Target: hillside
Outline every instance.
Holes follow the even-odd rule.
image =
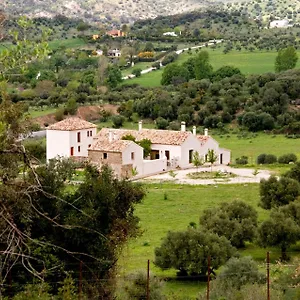
[[[158,0],[149,1],[133,0],[71,0],[67,1],[63,0],[51,0],[47,1],[31,0],[4,0],[4,9],[9,12],[16,14],[25,14],[31,17],[51,17],[58,14],[62,14],[68,17],[72,18],[76,17],[95,22],[104,23],[128,23],[138,19],[152,18],[161,15],[170,15],[194,10],[217,2],[213,0],[179,0],[177,1],[165,0],[166,1]]]

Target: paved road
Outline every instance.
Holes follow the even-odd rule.
[[[173,183],[186,184],[198,185],[221,184],[246,183],[259,183],[261,179],[267,179],[271,176],[271,172],[267,170],[259,170],[259,173],[257,175],[253,175],[254,169],[238,169],[227,166],[214,166],[212,171],[221,171],[230,172],[238,176],[224,179],[191,179],[187,177],[188,173],[196,172],[197,170],[194,168],[182,170],[173,171],[177,174],[174,180],[169,174],[170,173],[166,173],[155,175],[142,179],[142,181],[147,182],[175,181]],[[201,171],[210,171],[210,167],[203,167],[198,169],[199,173]]]
[[[181,49],[176,51],[176,54],[181,54],[181,53],[190,49],[194,49],[201,48],[206,46],[206,44],[209,46],[220,43],[224,40],[216,40],[213,42],[208,42],[208,43],[196,46],[195,46],[188,48]],[[155,68],[152,67],[145,69],[141,71],[141,74],[145,74],[153,71],[157,69]],[[130,74],[121,78],[124,80],[131,79],[137,76],[134,76],[136,75]]]

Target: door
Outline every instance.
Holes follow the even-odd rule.
[[[193,150],[189,150],[189,163],[192,163],[193,161]]]
[[[170,152],[171,151],[167,150],[165,151],[165,155],[168,161],[170,160]]]
[[[74,156],[74,147],[71,147],[70,150],[70,156]]]

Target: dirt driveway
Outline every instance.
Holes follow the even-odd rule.
[[[267,179],[273,174],[267,170],[258,170],[258,174],[254,175],[254,169],[248,169],[244,168],[242,169],[238,168],[234,168],[227,166],[215,166],[211,169],[214,171],[218,171],[226,173],[231,173],[236,175],[236,177],[228,178],[204,179],[191,179],[186,175],[189,173],[197,172],[196,168],[187,169],[183,170],[177,170],[173,172],[177,174],[175,178],[171,177],[168,172],[161,174],[150,176],[141,180],[145,182],[150,182],[173,181],[174,183],[185,184],[193,184],[197,185],[202,184],[202,185],[215,184],[223,184],[246,183],[259,183],[261,179]],[[205,171],[210,172],[210,167],[203,167],[198,169],[198,172]]]

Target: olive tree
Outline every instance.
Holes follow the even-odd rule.
[[[168,269],[173,268],[178,270],[178,274],[183,276],[195,274],[205,275],[207,271],[207,260],[209,255],[211,258],[211,264],[212,270],[216,269],[226,262],[235,252],[235,249],[225,237],[221,237],[214,233],[196,230],[196,229],[191,228],[183,232],[168,232],[167,236],[163,239],[161,246],[155,249],[155,265],[162,269]]]

